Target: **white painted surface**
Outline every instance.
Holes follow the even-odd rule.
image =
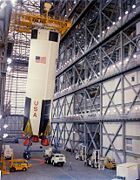
[[[38,38],[36,39],[31,39],[30,54],[29,60],[28,75],[27,81],[26,96],[27,97],[31,98],[31,105],[30,118],[32,129],[34,135],[38,135],[40,120],[42,104],[42,100],[53,100],[54,89],[55,83],[56,60],[58,55],[59,41],[57,42],[49,41],[49,34],[50,30],[49,30],[42,29],[38,30]],[[36,56],[46,59],[46,63],[44,59],[44,63],[40,63],[36,62]],[[34,116],[34,106],[35,101],[37,103],[37,107],[36,116]]]
[[[139,173],[140,165],[136,163],[134,163],[128,162],[130,163],[126,163],[117,165],[117,176],[124,177],[125,177],[126,180],[135,180],[139,178]]]

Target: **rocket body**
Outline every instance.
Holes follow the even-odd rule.
[[[59,45],[60,37],[59,33],[55,32],[51,30],[43,29],[37,29],[39,30],[34,29],[32,32],[31,36],[30,53],[28,71],[27,83],[26,90],[25,111],[24,122],[24,126],[23,130],[28,134],[31,136],[47,136],[50,132],[51,110],[51,106],[53,99],[55,83],[56,61],[58,54]]]

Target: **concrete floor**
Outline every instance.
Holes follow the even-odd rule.
[[[115,171],[111,170],[98,170],[90,167],[84,166],[84,165],[83,161],[74,160],[76,159],[68,152],[65,152],[67,163],[63,166],[65,167],[54,167],[51,165],[45,164],[42,155],[43,154],[37,153],[32,154],[32,159],[29,161],[32,165],[32,167],[28,170],[25,172],[15,172],[8,174],[10,175],[5,175],[1,178],[4,180],[111,180],[115,175]],[[14,144],[10,145],[14,148],[15,157],[17,158],[21,158],[23,153],[24,147],[21,143],[19,144]],[[70,161],[72,165],[72,169],[70,169],[69,164]]]

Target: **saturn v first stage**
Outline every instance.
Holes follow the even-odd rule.
[[[44,139],[50,134],[51,130],[50,124],[51,122],[51,107],[53,99],[55,84],[56,61],[58,54],[60,35],[59,33],[51,30],[45,29],[33,29],[31,35],[30,53],[29,60],[28,72],[26,92],[25,108],[24,125],[24,132],[31,137],[34,142],[38,142],[40,137],[41,139],[44,138]]]

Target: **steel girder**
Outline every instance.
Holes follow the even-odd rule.
[[[138,17],[136,18],[136,14],[138,14],[140,9],[139,4],[134,8],[132,8],[134,2],[132,2],[128,15],[124,13],[125,7],[125,2],[112,1],[108,4],[92,3],[92,7],[88,7],[88,13],[83,16],[77,26],[74,27],[67,35],[65,40],[63,40],[60,46],[60,58],[58,64],[58,71],[56,79],[56,92],[54,98],[55,105],[56,103],[55,101],[62,101],[67,99],[71,96],[75,98],[74,110],[72,114],[67,113],[63,116],[82,114],[82,110],[88,114],[89,114],[93,111],[92,108],[94,109],[94,113],[92,115],[96,112],[96,117],[99,113],[101,120],[101,116],[105,116],[110,106],[114,106],[114,111],[116,111],[118,115],[125,115],[131,112],[132,106],[134,109],[134,105],[138,104],[138,100],[139,92],[135,89],[139,89],[139,83],[134,87],[130,81],[129,84],[127,75],[132,71],[139,71],[139,65],[140,65],[138,60],[139,56],[139,35],[136,35],[137,27]],[[132,88],[133,91],[136,95],[132,102],[128,104],[127,110],[122,108],[118,110],[118,103],[116,106],[113,100],[118,92],[121,90],[124,94],[127,88]],[[115,88],[110,92],[106,91],[105,83],[114,79],[115,77],[119,79]],[[114,8],[117,4],[117,10],[109,13],[115,13],[115,19],[118,15],[118,19],[113,20],[113,14],[110,18],[106,16],[111,7]],[[109,99],[109,103],[104,107],[103,106],[102,95],[103,97],[105,93]],[[129,87],[125,88],[122,86],[120,90],[119,86],[124,82],[122,81],[128,81]],[[106,29],[106,33],[99,30],[105,28],[103,25],[105,22],[110,24]],[[127,22],[133,19],[135,16],[136,20],[137,21],[130,23],[128,27],[124,26]],[[97,91],[98,95],[95,93],[94,97],[90,97],[90,93],[94,93],[95,89],[101,89]],[[114,26],[120,28],[120,31],[113,29]],[[124,101],[122,96],[121,104],[126,105]],[[89,109],[86,104],[90,104],[92,101],[92,105]],[[94,17],[93,17],[93,9],[96,9]],[[98,23],[97,17],[99,18],[99,15],[101,19]],[[110,31],[110,35],[106,36],[107,32]],[[61,110],[63,110],[62,105],[60,102]],[[80,114],[76,108],[77,106],[80,112]],[[116,31],[118,32],[112,36],[112,35]],[[89,41],[87,40],[87,36],[89,36]],[[102,112],[105,107],[105,112]],[[112,26],[110,23],[112,21]],[[113,95],[111,94],[113,90]],[[97,106],[99,107],[97,111]],[[59,116],[60,115],[62,117],[60,112]],[[87,47],[88,42],[88,49]]]
[[[116,83],[110,92],[106,86],[107,83],[112,82],[112,79],[107,81],[104,81],[95,85],[89,86],[91,87],[86,87],[83,89],[64,96],[55,100],[53,104],[53,109],[52,113],[54,118],[74,116],[76,120],[77,116],[81,117],[92,116],[90,117],[94,119],[94,117],[99,120],[106,119],[106,116],[113,115],[110,111],[112,107],[114,112],[114,117],[110,116],[112,119],[121,119],[122,116],[126,116],[130,115],[130,119],[132,119],[132,115],[134,115],[134,120],[135,118],[136,113],[138,113],[139,105],[140,101],[139,100],[139,92],[140,94],[139,88],[139,84],[135,84],[135,85],[131,82],[130,81],[129,76],[130,72],[126,73],[121,76],[118,76],[115,80]],[[130,88],[134,96],[130,102],[127,102],[127,99],[124,100],[122,95],[126,93],[128,91],[130,91]],[[118,97],[118,93],[122,92],[120,93],[123,93],[120,95],[121,97],[119,104],[115,98],[116,97]],[[127,84],[127,87],[122,86],[122,82],[123,84]],[[107,104],[106,102],[106,97],[108,100]],[[125,108],[121,105],[125,104]],[[133,69],[132,73],[136,72]],[[102,98],[102,102],[101,104],[101,100]]]
[[[80,143],[82,143],[87,146],[87,152],[88,152],[92,149],[90,148],[99,149],[99,126],[98,124],[94,124],[94,129],[90,124],[86,123],[61,123],[57,122],[59,123],[53,123],[52,125],[52,129],[53,133],[52,134],[51,143],[61,147],[62,148],[67,149],[67,148],[72,150],[74,152],[79,144]]]
[[[116,130],[111,134],[107,127],[108,121],[107,123],[103,122],[94,122],[96,123],[90,122],[62,122],[56,121],[58,122],[52,122],[52,131],[51,144],[56,146],[57,148],[64,149],[69,149],[72,151],[71,152],[75,153],[78,147],[78,145],[82,143],[82,144],[86,146],[86,151],[88,155],[91,154],[94,149],[96,149],[100,150],[101,157],[112,156],[109,154],[111,150],[114,154],[113,158],[114,157],[118,163],[126,162],[126,157],[127,155],[132,156],[138,158],[140,157],[140,155],[134,152],[133,153],[129,152],[126,148],[126,140],[128,136],[126,134],[126,124],[129,124],[129,122],[117,122],[115,126],[116,126]],[[105,137],[107,141],[107,145],[105,146],[103,138],[104,140]],[[120,148],[117,144],[119,137],[120,139],[119,144],[121,144]]]

